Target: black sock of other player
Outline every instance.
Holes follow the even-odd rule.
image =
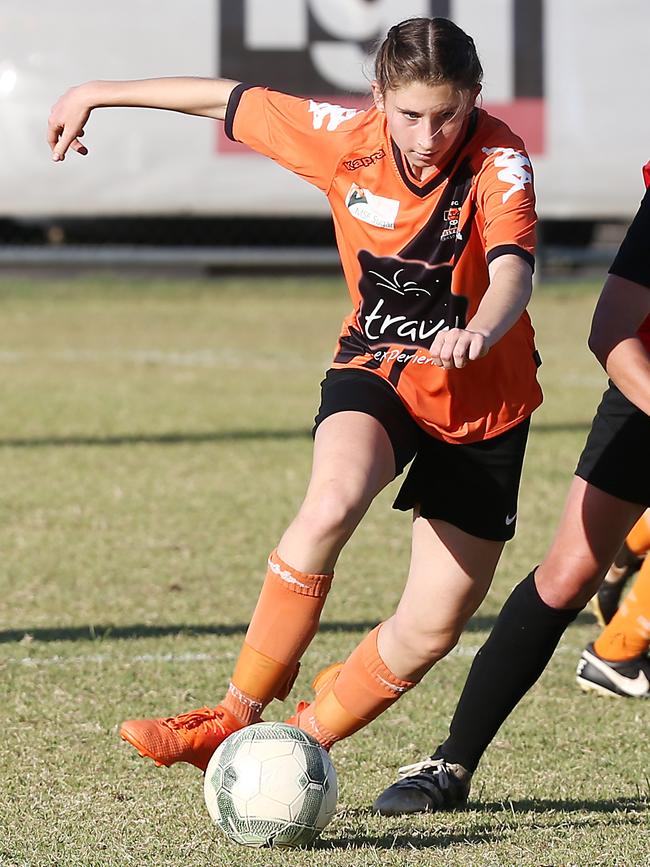
[[[556,609],[549,606],[541,599],[535,585],[533,571],[513,590],[503,607],[486,642],[475,657],[451,723],[449,736],[434,754],[474,772],[485,750],[502,724],[523,696],[537,680],[545,668],[566,628],[577,616],[581,609]]]

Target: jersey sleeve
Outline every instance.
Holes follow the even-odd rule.
[[[357,110],[297,97],[263,88],[238,85],[231,94],[225,118],[225,132],[229,138],[244,143],[260,154],[267,156],[325,192],[329,190],[338,164],[345,150],[349,123],[359,113]]]
[[[619,250],[610,268],[609,273],[650,288],[650,257],[648,253],[648,246],[650,242],[650,187],[646,192],[638,211],[628,230]]]
[[[485,159],[477,178],[477,205],[482,215],[483,237],[488,264],[502,254],[518,254],[534,268],[535,259],[536,227],[535,196],[531,163],[525,151],[514,147],[486,147],[482,149]]]

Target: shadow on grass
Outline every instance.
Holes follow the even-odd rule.
[[[422,833],[412,834],[387,832],[383,835],[355,835],[348,838],[344,837],[334,840],[317,840],[311,848],[321,850],[349,850],[378,848],[387,851],[405,849],[415,850],[429,848],[446,848],[453,845],[485,843],[492,843],[501,839],[504,834],[486,830],[479,830],[470,834],[430,833]]]
[[[245,634],[248,627],[246,623],[224,624],[165,624],[157,625],[136,623],[127,625],[96,624],[79,626],[59,627],[29,627],[0,630],[0,644],[19,642],[27,635],[34,641],[48,642],[63,641],[112,641],[155,638],[170,636],[184,636],[188,637],[209,636],[226,637]],[[363,633],[377,626],[378,620],[366,620],[362,621],[325,621],[320,624],[319,633]],[[493,627],[495,617],[478,615],[472,619],[465,629],[467,633],[488,631]]]
[[[97,447],[117,447],[144,444],[161,445],[175,445],[185,443],[211,443],[254,440],[287,440],[311,438],[311,431],[308,427],[286,430],[242,430],[195,432],[176,431],[157,434],[123,434],[106,436],[92,435],[78,435],[17,438],[0,438],[0,447],[21,448],[99,446]]]
[[[375,848],[386,850],[440,848],[463,844],[492,843],[501,840],[504,836],[520,827],[504,824],[503,817],[529,814],[540,815],[556,813],[569,816],[574,813],[625,814],[614,818],[619,823],[638,824],[639,818],[628,814],[650,811],[650,795],[636,798],[607,799],[597,801],[581,800],[528,799],[513,801],[480,803],[470,806],[466,812],[474,815],[484,813],[501,814],[497,828],[489,820],[475,823],[475,830],[465,833],[451,833],[445,829],[447,813],[396,817],[384,821],[394,824],[399,821],[399,828],[394,831],[387,828],[384,833],[372,834],[357,834],[332,840],[317,840],[312,848],[323,850]],[[571,827],[594,827],[601,822],[584,816],[562,819]],[[374,817],[369,809],[348,810],[348,815],[363,820]],[[441,829],[437,834],[431,826],[432,821],[438,823]],[[535,822],[533,827],[549,827]]]
[[[640,794],[637,798],[622,798],[599,800],[566,800],[544,799],[526,799],[515,801],[510,801],[478,803],[474,804],[470,801],[470,809],[478,812],[501,813],[548,813],[553,812],[564,813],[583,812],[606,813],[650,810],[650,790],[647,795]]]
[[[28,635],[31,640],[45,642],[67,641],[71,642],[90,641],[112,641],[172,637],[195,637],[206,636],[227,637],[245,634],[249,625],[245,623],[221,624],[136,624],[127,625],[97,624],[63,627],[27,627],[0,630],[0,644],[20,642]],[[320,633],[363,633],[377,626],[378,620],[365,620],[361,621],[325,621],[320,624],[319,629]],[[488,632],[492,629],[497,615],[479,615],[473,617],[463,631],[467,634]],[[582,611],[575,622],[577,625],[594,624],[596,619],[589,611]]]
[[[0,439],[0,447],[17,448],[62,447],[117,447],[144,444],[161,445],[176,445],[186,443],[200,444],[221,442],[311,439],[311,428],[295,428],[274,430],[244,429],[198,432],[174,431],[156,434],[140,433],[108,435],[91,435],[73,434],[69,435],[20,438],[11,437]],[[576,421],[563,423],[544,423],[534,424],[532,428],[538,434],[582,431],[587,432],[592,421]]]

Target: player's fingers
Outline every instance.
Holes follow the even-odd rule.
[[[439,357],[445,346],[447,346],[450,340],[454,340],[458,333],[458,329],[449,329],[447,328],[437,333],[430,348],[430,353],[436,357]]]
[[[429,350],[435,365],[441,367],[444,365],[440,357],[440,352],[444,342],[446,332],[438,332]]]
[[[79,141],[77,136],[71,143],[70,147],[74,150],[81,155],[85,156],[88,152],[88,148],[84,144]],[[80,134],[83,135],[83,133]]]
[[[453,351],[453,363],[456,368],[463,368],[467,363],[469,359],[470,343],[467,339],[463,337],[457,341]]]
[[[78,143],[77,134],[78,130],[69,130],[65,127],[63,127],[59,136],[58,140],[53,149],[52,158],[55,161],[62,161],[69,148],[73,145],[73,142],[77,141]]]
[[[50,119],[48,123],[47,140],[51,150],[53,150],[58,142],[60,136],[63,128],[62,125]]]
[[[477,333],[475,333],[472,338],[468,354],[469,360],[474,361],[486,355],[489,348],[486,343],[484,335]]]
[[[468,340],[465,331],[454,329],[448,332],[445,342],[440,351],[440,357],[445,368],[450,369],[456,367],[462,366],[466,357],[466,347]]]

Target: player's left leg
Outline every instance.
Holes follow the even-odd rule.
[[[493,439],[456,446],[431,439],[420,448],[394,504],[399,510],[414,507],[418,516],[414,524],[413,553],[407,586],[396,614],[361,643],[336,679],[330,672],[318,686],[317,698],[300,719],[305,725],[318,726],[326,743],[339,739],[366,724],[417,682],[428,668],[454,646],[466,622],[479,605],[489,585],[504,543],[514,535],[519,484],[528,430],[528,420]],[[459,766],[428,758],[426,772],[413,784],[418,805],[414,807],[410,792],[400,794],[409,799],[409,809],[436,809],[466,803],[471,775]]]
[[[405,589],[395,614],[370,633],[353,652],[339,670],[331,671],[317,687],[316,699],[307,706],[300,709],[293,720],[328,748],[367,725],[420,681],[426,672],[455,646],[466,623],[481,603],[490,585],[504,542],[478,538],[445,522],[416,516],[414,520],[411,564]]]

